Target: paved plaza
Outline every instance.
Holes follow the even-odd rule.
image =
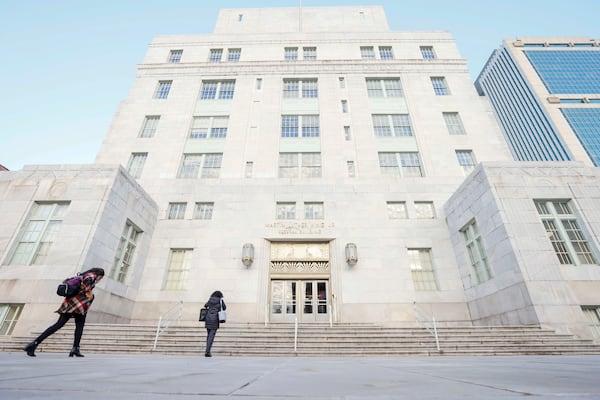
[[[22,353],[0,353],[0,400],[41,399],[45,400],[82,398],[88,400],[117,399],[121,400],[212,399],[244,399],[248,400],[277,399],[347,400],[364,399],[570,399],[600,399],[600,356],[570,356],[404,357],[218,357],[211,358],[182,356],[90,354],[83,358],[69,358],[64,354],[38,352],[38,357],[31,358]]]

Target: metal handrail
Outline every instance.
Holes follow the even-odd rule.
[[[296,314],[295,319],[294,336],[294,352],[297,352],[297,348],[298,330],[298,318]]]
[[[415,316],[417,323],[423,323],[427,331],[435,337],[437,350],[439,352],[441,351],[435,318],[432,312],[431,315],[431,327],[427,326],[427,324],[429,321],[429,317],[426,316],[424,311],[416,304],[416,300],[413,303],[413,308]]]
[[[173,306],[160,316],[158,321],[156,333],[153,347],[153,351],[155,351],[157,346],[158,339],[170,326],[172,322],[179,322],[181,318],[183,311],[183,300],[181,300]],[[175,318],[172,318],[171,314],[175,314]]]

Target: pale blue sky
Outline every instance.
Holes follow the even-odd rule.
[[[102,0],[0,0],[0,52],[3,56],[0,65],[0,85],[6,92],[0,99],[0,163],[11,170],[17,170],[28,164],[65,164],[92,163],[107,131],[119,102],[125,99],[134,80],[137,64],[142,62],[147,46],[156,34],[200,34],[212,32],[219,8],[254,7],[296,7],[299,0]],[[383,5],[392,31],[423,30],[445,30],[453,34],[463,58],[467,59],[472,78],[476,77],[493,50],[498,47],[503,39],[521,36],[586,36],[592,38],[600,37],[600,0],[451,0],[302,0],[302,6],[369,5]]]

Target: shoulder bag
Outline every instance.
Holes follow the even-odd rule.
[[[219,322],[222,323],[226,322],[226,312],[223,308],[223,301],[221,298],[221,309],[218,313]]]

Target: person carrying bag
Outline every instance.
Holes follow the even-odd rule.
[[[223,300],[223,295],[221,291],[214,291],[203,308],[207,309],[205,319],[205,327],[207,330],[207,337],[205,353],[205,357],[212,357],[211,352],[212,344],[213,344],[216,333],[220,326],[220,322],[225,322],[226,318],[225,314],[226,306],[225,302]],[[202,309],[199,317],[202,318]]]

